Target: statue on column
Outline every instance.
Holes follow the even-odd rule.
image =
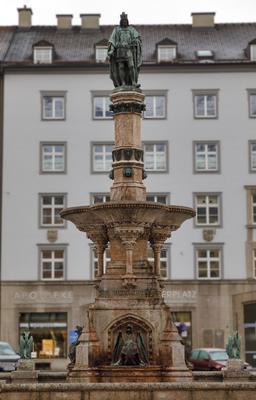
[[[130,26],[127,15],[123,12],[120,17],[120,25],[115,27],[109,39],[108,54],[110,62],[110,75],[115,87],[126,86],[141,87],[138,83],[138,78],[140,67],[142,63],[142,45],[140,36],[134,27]]]

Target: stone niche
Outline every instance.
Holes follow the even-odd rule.
[[[108,360],[113,364],[117,363],[120,358],[120,354],[116,354],[122,349],[117,348],[125,344],[129,336],[131,341],[136,344],[142,342],[145,350],[146,356],[146,360],[143,361],[150,364],[153,362],[153,351],[152,328],[147,322],[140,319],[136,317],[130,316],[126,316],[119,320],[114,322],[111,326],[108,331]],[[127,329],[131,328],[131,335],[128,335],[127,334]]]

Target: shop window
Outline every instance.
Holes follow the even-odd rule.
[[[256,366],[256,334],[255,336],[256,328],[255,316],[256,314],[256,303],[251,303],[249,304],[244,304],[244,322],[245,344],[245,361],[255,368]]]
[[[63,312],[43,312],[39,313],[33,312],[31,313],[20,313],[19,320],[19,327],[20,335],[25,330],[29,330],[33,337],[34,345],[33,354],[34,358],[67,358],[67,313]]]

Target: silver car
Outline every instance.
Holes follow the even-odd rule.
[[[12,371],[16,369],[17,363],[20,358],[20,357],[13,349],[10,345],[9,343],[0,341],[0,371]]]

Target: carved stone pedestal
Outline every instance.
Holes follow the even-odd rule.
[[[38,371],[35,371],[35,366],[33,361],[28,359],[20,359],[18,362],[17,366],[17,370],[11,372],[11,378],[13,383],[36,383],[38,380]]]
[[[225,380],[237,382],[238,381],[246,381],[250,379],[250,373],[249,371],[244,369],[244,362],[240,359],[230,359],[227,361],[227,365],[225,370],[223,370],[223,379]]]

